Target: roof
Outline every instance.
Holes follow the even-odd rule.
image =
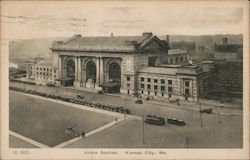
[[[176,75],[176,74],[178,70],[177,66],[176,68],[157,67],[144,67],[138,71],[141,73],[145,73],[160,74],[165,74],[172,75]]]
[[[215,51],[220,52],[224,52],[228,53],[233,52],[242,52],[243,45],[241,44],[215,44]]]
[[[168,51],[168,55],[172,55],[183,54],[187,54],[188,52],[186,50],[178,49],[169,49]]]
[[[98,51],[119,52],[117,51],[126,52],[132,52],[137,51],[144,47],[146,45],[153,39],[158,41],[160,45],[164,46],[165,48],[165,43],[155,36],[152,35],[152,33],[144,33],[143,35],[137,36],[119,36],[99,37],[83,37],[80,35],[75,35],[67,40],[65,41],[57,41],[53,42],[51,49],[54,50],[66,50],[87,51]]]

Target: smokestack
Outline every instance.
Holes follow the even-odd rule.
[[[228,39],[229,38],[225,37],[223,38],[222,39],[223,45],[227,45],[228,43]]]
[[[169,43],[169,35],[166,35],[166,42]]]

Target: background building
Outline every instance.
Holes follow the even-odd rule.
[[[56,83],[56,79],[58,79],[58,69],[54,67],[51,65],[52,63],[50,59],[36,58],[33,62],[29,62],[27,65],[27,71],[26,78],[31,79],[29,80],[34,80],[36,84],[38,84],[45,85],[51,83],[49,84],[54,84]]]

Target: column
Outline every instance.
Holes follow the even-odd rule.
[[[100,57],[100,82],[98,83],[103,84],[104,82],[104,72],[103,61],[103,57]]]
[[[58,61],[58,77],[59,79],[62,78],[62,58],[59,54]]]
[[[81,82],[81,59],[82,58],[78,57],[78,81]]]
[[[75,88],[79,88],[80,86],[79,75],[78,77],[79,73],[78,74],[79,71],[79,67],[78,69],[79,65],[79,61],[80,57],[75,57],[75,77],[74,86]]]
[[[99,87],[100,79],[100,57],[97,57],[96,60],[96,82],[95,86],[98,87]]]

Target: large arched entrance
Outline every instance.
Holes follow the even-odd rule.
[[[112,62],[109,66],[109,82],[114,82],[121,83],[121,68],[119,64],[115,62]]]
[[[87,63],[86,68],[86,78],[87,82],[89,80],[92,80],[95,84],[96,80],[96,64],[92,61],[91,61]]]
[[[61,84],[64,86],[73,86],[73,82],[75,81],[75,63],[73,59],[68,59],[70,60],[66,61],[65,68],[66,68],[65,73],[66,71],[65,75],[65,79],[62,79]]]

